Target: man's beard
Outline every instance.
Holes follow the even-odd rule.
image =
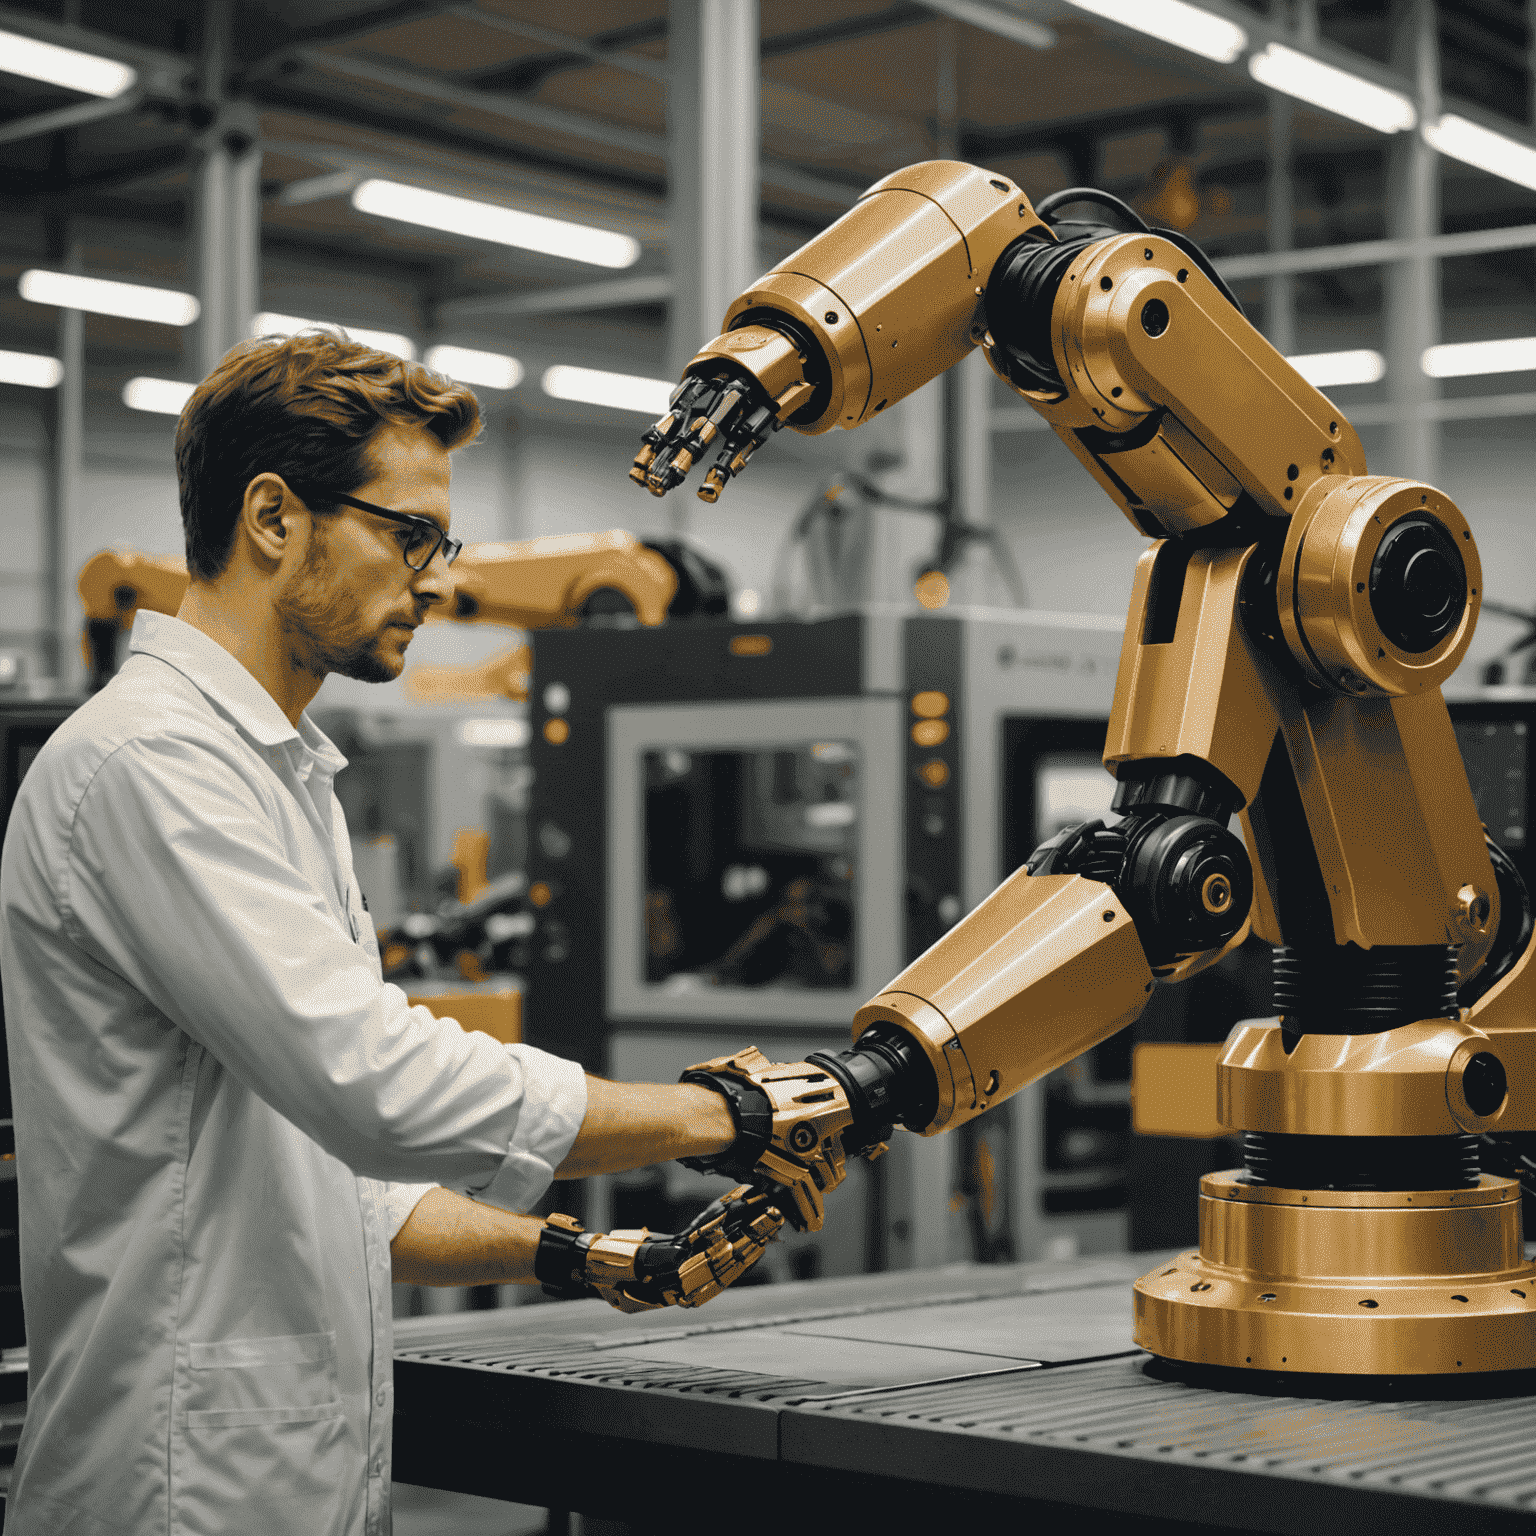
[[[345,641],[338,636],[357,627],[357,608],[349,593],[329,580],[334,570],[321,536],[312,550],[310,565],[299,585],[279,598],[275,604],[291,666],[321,679],[332,672],[368,683],[388,683],[400,674],[378,654],[382,635],[364,636]]]

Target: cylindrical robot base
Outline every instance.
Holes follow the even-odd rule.
[[[1134,1342],[1156,1356],[1189,1364],[1265,1372],[1384,1377],[1458,1375],[1536,1369],[1536,1264],[1523,1258],[1518,1183],[1484,1174],[1475,1188],[1425,1191],[1292,1190],[1248,1183],[1236,1171],[1207,1175],[1200,1183],[1200,1250],[1185,1253],[1136,1281]]]

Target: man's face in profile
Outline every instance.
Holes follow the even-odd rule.
[[[404,556],[415,535],[409,527],[342,503],[332,513],[314,514],[304,569],[275,602],[292,665],[320,677],[333,672],[367,682],[390,682],[402,673],[406,647],[431,606],[451,597],[454,582],[440,551],[421,573],[411,570]],[[446,532],[449,526],[450,454],[425,428],[385,426],[368,443],[373,476],[348,493],[381,507],[427,519]]]

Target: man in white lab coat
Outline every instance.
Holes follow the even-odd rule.
[[[345,760],[303,712],[330,671],[379,682],[399,675],[414,628],[451,593],[450,454],[479,430],[473,394],[417,365],[322,332],[237,347],[191,397],[177,430],[177,463],[192,585],[176,618],[140,612],[122,672],[54,734],[27,775],[10,820],[0,871],[3,982],[15,1108],[31,1396],[7,1513],[16,1535],[388,1536],[392,1392],[390,1280],[460,1284],[531,1280],[541,1222],[523,1215],[551,1180],[724,1151],[736,1134],[726,1100],[706,1087],[619,1085],[586,1078],[576,1064],[437,1020],[383,980],[332,781]]]

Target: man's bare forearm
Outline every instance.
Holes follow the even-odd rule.
[[[685,1157],[708,1155],[726,1150],[735,1139],[735,1126],[726,1099],[712,1090],[695,1084],[646,1084],[616,1083],[589,1076],[587,1113],[572,1148],[557,1170],[558,1178],[579,1178],[601,1173],[619,1172]]]
[[[557,1177],[567,1179],[632,1169],[684,1157],[706,1155],[726,1150],[735,1138],[734,1121],[723,1096],[698,1085],[625,1084],[589,1077],[587,1112],[571,1150],[557,1170]],[[436,1286],[535,1283],[534,1259],[543,1225],[543,1219],[510,1213],[438,1187],[422,1198],[391,1244],[394,1282]]]
[[[534,1283],[534,1257],[544,1223],[541,1218],[510,1213],[439,1187],[422,1197],[390,1245],[394,1282],[433,1286]]]

